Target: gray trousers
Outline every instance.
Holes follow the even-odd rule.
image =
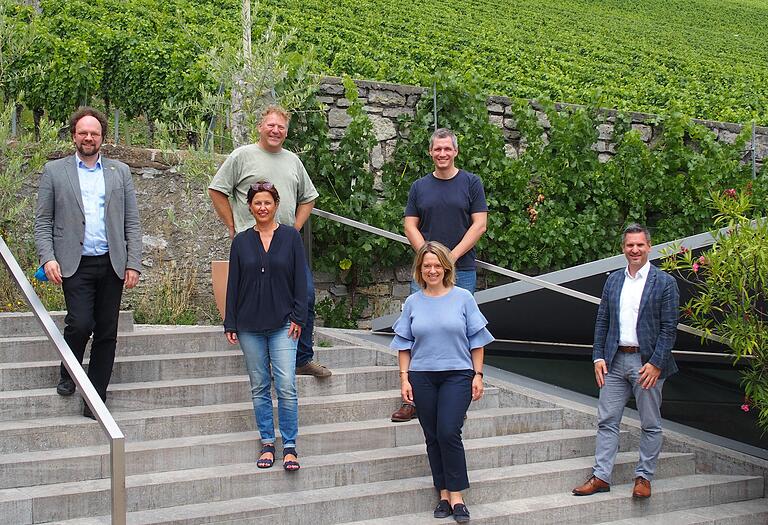
[[[629,354],[618,352],[614,358],[605,377],[605,384],[600,391],[598,409],[598,427],[595,458],[594,475],[607,483],[611,483],[611,476],[619,444],[619,430],[624,408],[631,395],[634,395],[641,422],[641,431],[639,451],[639,461],[636,467],[634,477],[642,477],[650,481],[654,475],[658,456],[662,446],[661,410],[663,379],[658,380],[654,387],[646,390],[638,384],[639,370],[642,365],[640,353]]]

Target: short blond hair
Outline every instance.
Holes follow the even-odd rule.
[[[452,259],[449,249],[441,243],[434,241],[428,241],[417,251],[413,265],[413,278],[419,285],[421,289],[426,288],[426,282],[421,273],[421,268],[424,258],[427,253],[435,254],[444,270],[443,285],[449,287],[455,285],[455,265]]]
[[[282,107],[278,105],[269,105],[263,110],[261,115],[260,124],[264,122],[269,115],[274,114],[278,115],[286,120],[286,124],[290,124],[291,115],[287,110]]]

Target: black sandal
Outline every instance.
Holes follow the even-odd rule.
[[[264,469],[272,467],[274,463],[274,459],[276,451],[274,444],[270,443],[268,444],[264,444],[261,449],[260,456],[268,453],[272,453],[272,459],[264,458],[259,458],[257,461],[257,467]]]
[[[283,467],[285,470],[290,472],[299,470],[300,466],[299,462],[294,460],[285,460],[285,457],[290,454],[298,458],[298,455],[294,447],[288,447],[283,449],[283,459],[284,457]]]

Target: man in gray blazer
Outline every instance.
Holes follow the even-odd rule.
[[[675,279],[651,265],[648,259],[651,245],[648,229],[634,223],[624,230],[622,241],[623,251],[628,263],[627,267],[610,275],[605,284],[596,320],[593,350],[595,378],[600,391],[598,407],[598,428],[596,444],[596,462],[591,477],[582,485],[573,489],[573,495],[583,496],[610,491],[611,475],[619,444],[619,429],[624,408],[631,394],[635,398],[641,422],[640,458],[635,470],[632,497],[646,498],[651,496],[651,483],[662,444],[661,414],[662,390],[664,380],[678,370],[671,353],[676,337],[678,318],[679,292]]]
[[[89,107],[81,107],[70,117],[70,129],[76,150],[74,155],[47,163],[40,180],[35,225],[35,240],[39,258],[47,277],[51,282],[62,285],[67,311],[65,321],[64,338],[78,359],[82,363],[87,342],[93,334],[88,376],[104,401],[114,362],[120,302],[123,288],[132,288],[138,283],[141,267],[141,233],[134,186],[128,166],[121,162],[104,158],[99,153],[107,128],[107,119],[101,112]],[[73,395],[75,385],[62,363],[57,391],[62,396]],[[86,404],[84,411],[86,417],[93,417]]]

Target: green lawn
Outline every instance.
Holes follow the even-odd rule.
[[[590,103],[600,91],[600,105],[638,111],[661,112],[675,105],[694,117],[741,122],[753,119],[768,125],[768,0],[612,0],[590,1],[562,0],[466,0],[460,3],[431,0],[263,0],[257,18],[265,19],[275,13],[282,25],[297,28],[300,47],[314,45],[327,73],[394,82],[425,84],[436,68],[473,72],[490,92],[516,97],[533,98],[544,95],[561,102]]]

